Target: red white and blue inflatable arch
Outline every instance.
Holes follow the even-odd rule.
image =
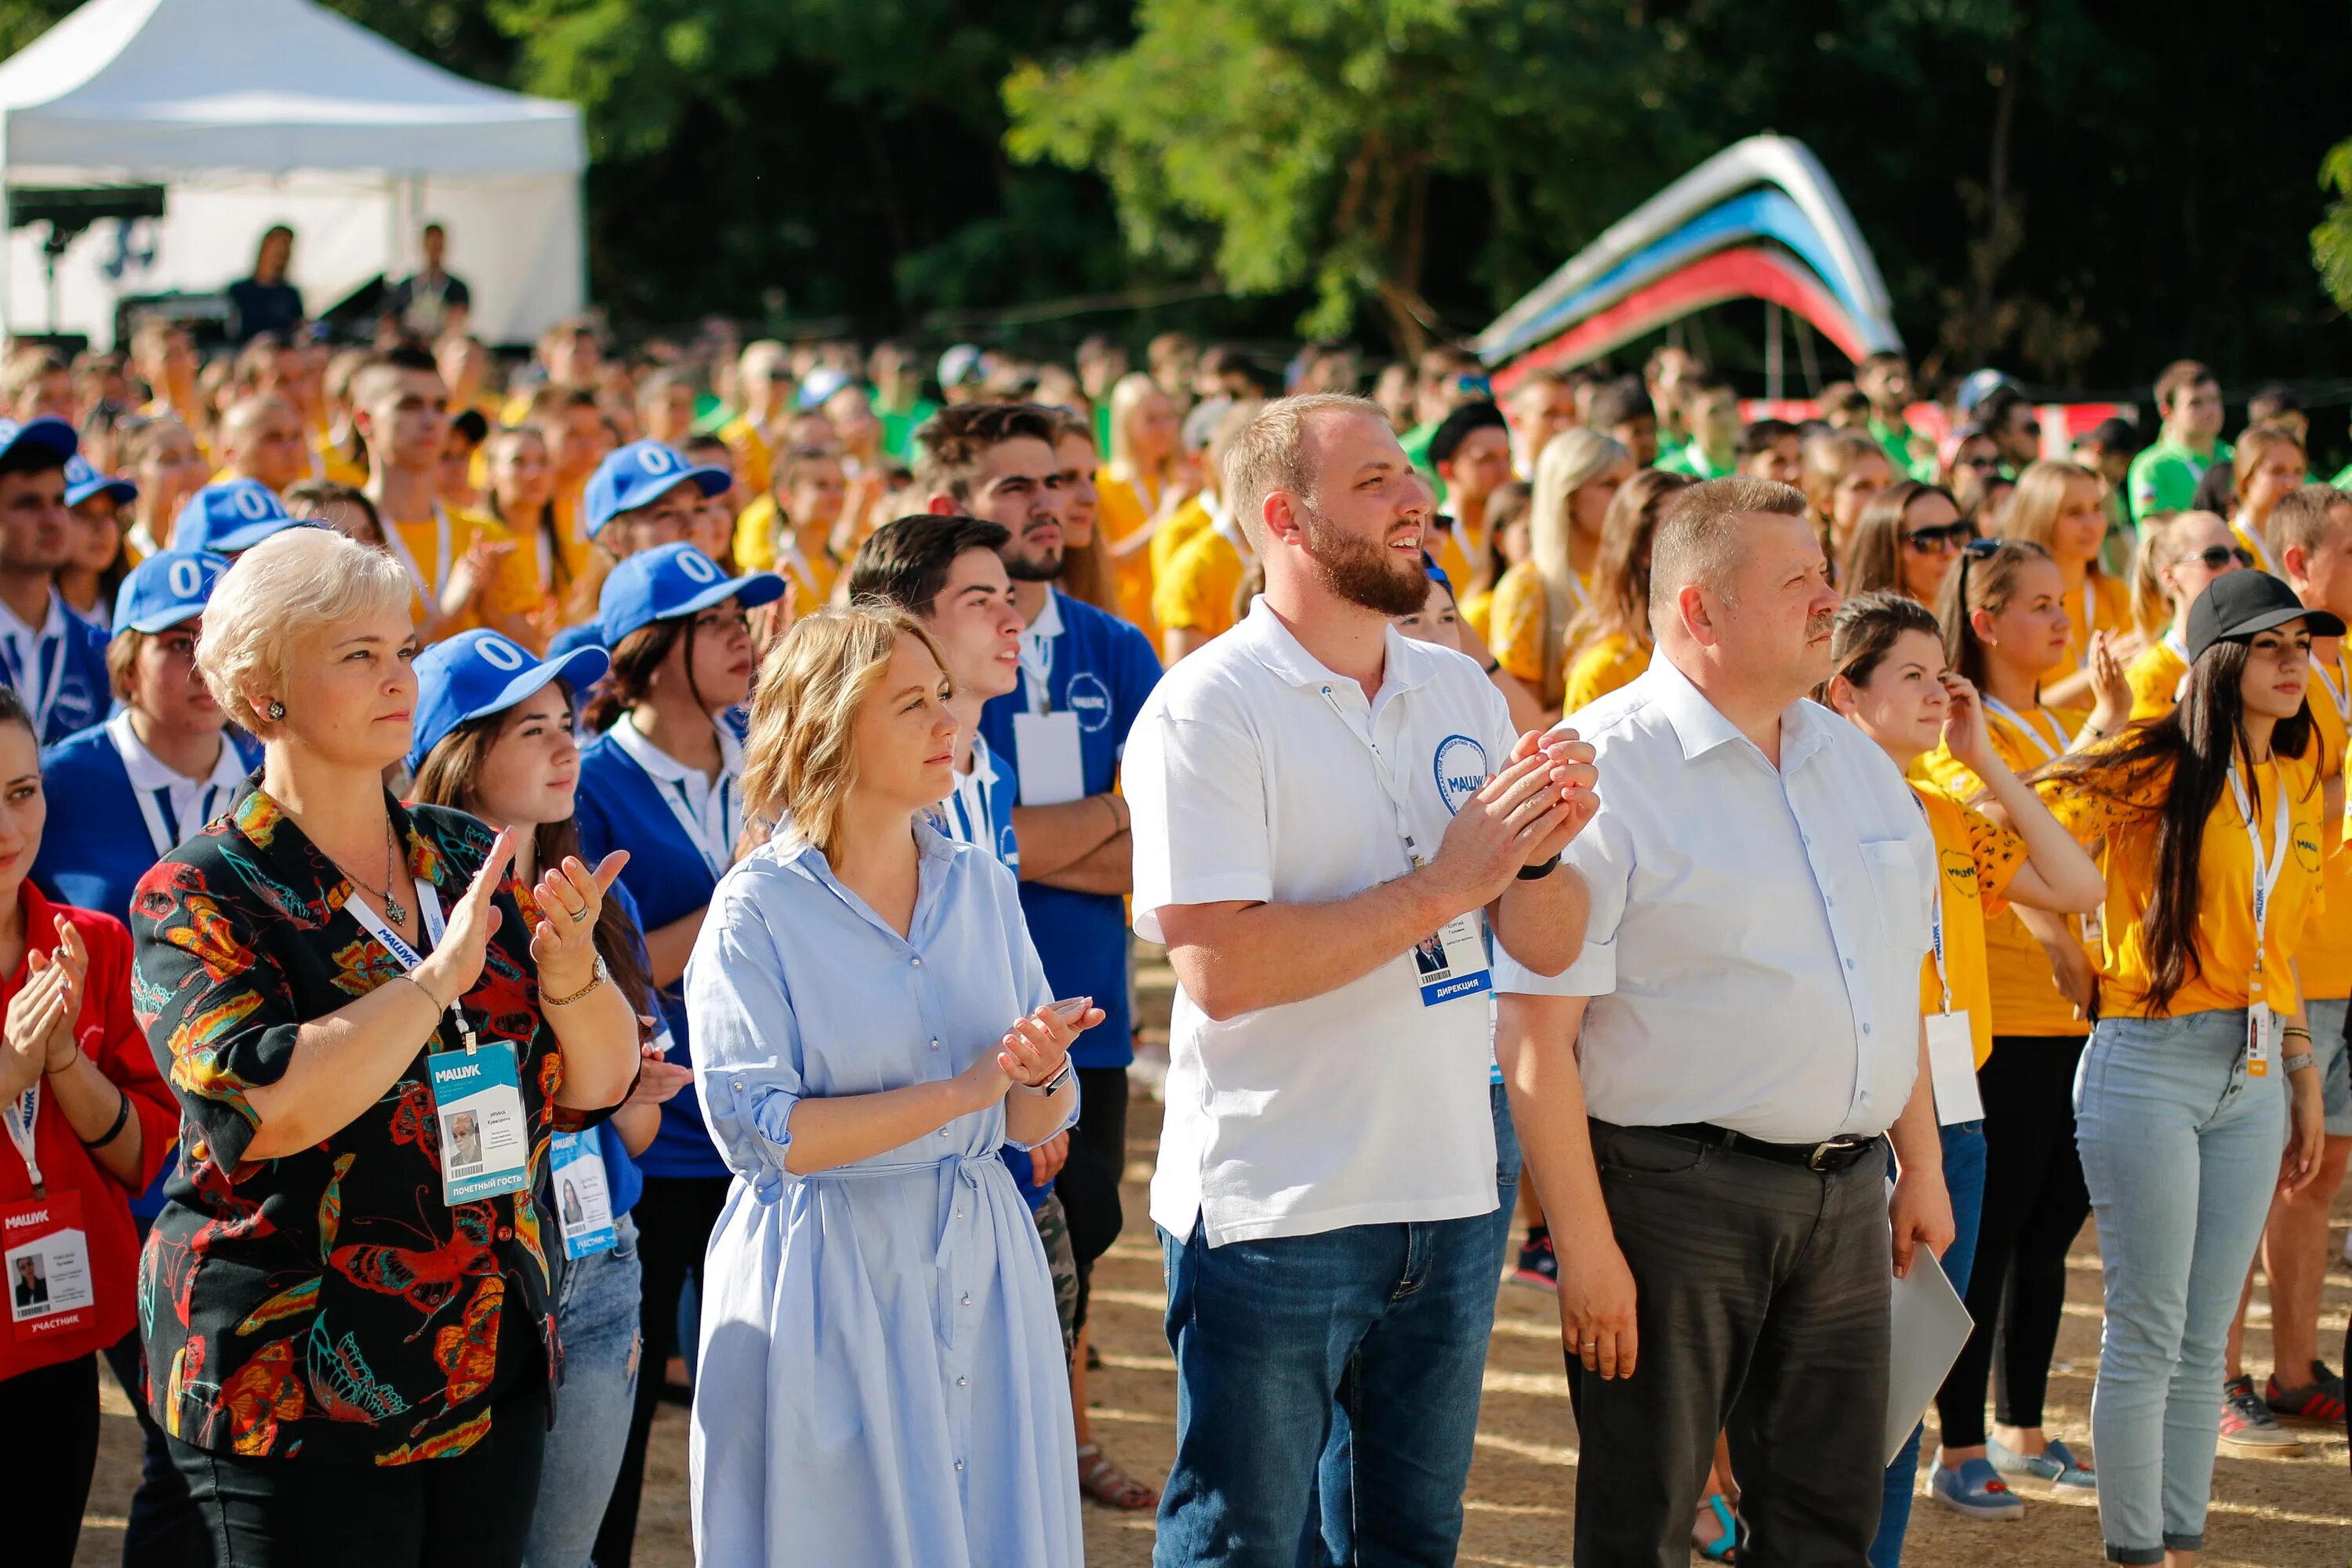
[[[1499,390],[1540,366],[1582,364],[1704,308],[1738,299],[1760,299],[1796,313],[1856,362],[1873,352],[1902,349],[1885,289],[1871,252],[1832,182],[1808,147],[1786,137],[1760,135],[1745,139],[1704,162],[1614,225],[1490,324],[1471,344],[1492,368]]]

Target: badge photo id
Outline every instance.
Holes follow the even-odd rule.
[[[438,1127],[445,1202],[455,1205],[523,1190],[528,1184],[528,1123],[520,1092],[513,1050],[501,1044],[472,1051],[435,1052],[426,1062]]]
[[[1491,990],[1491,973],[1482,935],[1484,913],[1474,911],[1454,918],[1415,947],[1413,956],[1423,1006],[1432,1006]]]
[[[95,1300],[79,1194],[68,1191],[0,1207],[0,1268],[5,1268],[15,1339],[32,1342],[96,1324]]]
[[[566,1258],[575,1260],[615,1247],[617,1240],[601,1145],[602,1127],[553,1137],[551,1147],[551,1184]]]

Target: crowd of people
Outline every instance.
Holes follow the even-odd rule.
[[[1537,369],[1496,389],[1462,350],[1379,369],[1320,345],[1280,366],[1166,333],[1139,368],[1098,338],[1065,366],[956,344],[928,365],[898,344],[655,342],[618,356],[592,321],[560,322],[510,374],[473,338],[436,234],[367,345],[329,350],[283,295],[289,235],[266,240],[241,342],[207,359],[182,323],[142,321],[124,356],[17,350],[0,379],[0,968],[6,969],[0,1203],[15,1331],[0,1356],[0,1425],[29,1432],[9,1536],[34,1564],[70,1561],[95,1461],[101,1358],[132,1400],[146,1442],[125,1563],[493,1563],[625,1568],[660,1403],[690,1396],[693,1531],[704,1563],[1077,1563],[1081,1502],[1157,1516],[1161,1564],[1453,1561],[1499,1277],[1555,1289],[1580,1440],[1577,1562],[1899,1562],[1922,1435],[1885,1454],[1893,1280],[1938,1266],[1979,1325],[1942,1384],[1928,1496],[1973,1521],[2017,1518],[2039,1488],[2096,1492],[2109,1561],[2183,1565],[2201,1550],[2215,1447],[2284,1454],[2346,1415],[2317,1337],[2330,1204],[2352,1151],[2352,945],[2342,765],[2352,716],[2352,493],[2309,480],[2303,411],[2269,389],[2231,446],[2217,379],[2186,361],[2158,377],[2152,442],[2114,419],[2055,453],[2018,386],[1972,375],[1931,437],[1900,355],[1873,355],[1806,420],[1744,419],[1733,385],[1677,348],[1626,375]],[[1164,946],[1177,980],[1152,1199],[1180,1397],[1172,1472],[1131,1475],[1088,1421],[1090,1287],[1125,1215],[1136,937]],[[2095,1212],[2105,1278],[2103,1352],[2088,1434],[2044,1423],[2070,1246]],[[2273,1359],[2257,1387],[2240,1341],[2255,1279],[2268,1289]]]

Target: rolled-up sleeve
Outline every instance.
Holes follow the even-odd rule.
[[[751,883],[739,879],[721,889],[699,933],[684,977],[698,1092],[707,1124],[731,1169],[750,1179],[762,1199],[772,1201],[782,1180],[794,1180],[782,1165],[791,1141],[790,1116],[804,1092],[804,1065],[797,1020],[774,934]]]
[[[195,867],[167,859],[154,867],[140,884],[131,913],[134,949],[131,1005],[156,1063],[194,1133],[184,1152],[191,1162],[234,1174],[260,1124],[249,1090],[278,1082],[289,1065],[300,1028],[285,978],[274,959],[254,940],[259,919],[228,889],[208,888]]]
[[[1143,715],[1131,731],[1122,776],[1133,824],[1133,929],[1150,942],[1162,941],[1158,911],[1169,906],[1270,900],[1274,896],[1272,857],[1260,748],[1245,731],[1227,722],[1174,716],[1156,708]]]
[[[1497,991],[1509,994],[1591,997],[1613,994],[1617,984],[1617,932],[1627,906],[1630,883],[1635,862],[1635,848],[1628,819],[1609,809],[1609,775],[1602,772],[1600,812],[1563,853],[1563,860],[1583,878],[1588,891],[1589,910],[1583,945],[1570,966],[1556,976],[1540,974],[1512,959],[1507,952],[1498,952],[1496,973]]]

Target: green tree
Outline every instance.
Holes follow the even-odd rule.
[[[2322,163],[2319,184],[2334,193],[2321,221],[2311,233],[2312,258],[2326,290],[2340,309],[2352,312],[2352,139],[2335,144]]]
[[[1095,171],[1112,187],[1129,248],[1149,266],[1173,270],[1209,265],[1238,293],[1310,292],[1299,331],[1343,337],[1369,309],[1402,351],[1466,323],[1443,322],[1423,291],[1434,251],[1478,250],[1470,267],[1496,291],[1533,281],[1527,237],[1594,231],[1644,192],[1619,173],[1690,162],[1708,150],[1692,134],[1642,123],[1643,105],[1657,102],[1683,73],[1662,32],[1617,0],[1142,0],[1132,45],[1084,58],[1022,64],[1003,85],[1013,156]],[[1484,192],[1487,211],[1466,225],[1449,219],[1440,197],[1453,182]]]

